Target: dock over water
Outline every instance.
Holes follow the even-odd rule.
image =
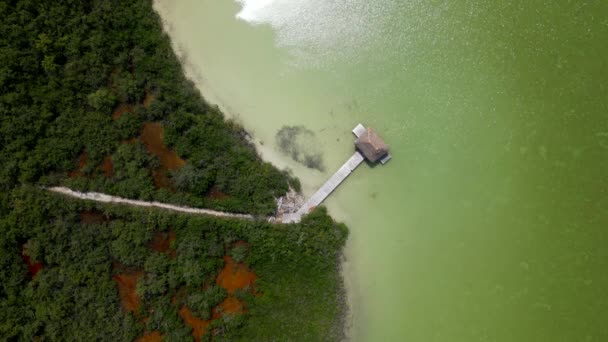
[[[326,199],[365,159],[374,162],[380,161],[383,165],[392,158],[388,152],[388,147],[377,135],[373,130],[366,128],[360,123],[352,131],[357,138],[356,145],[357,149],[349,159],[296,211],[296,212],[283,215],[282,222],[287,223],[299,222],[302,216],[307,214]]]
[[[299,222],[302,216],[308,213],[313,209],[324,201],[348,176],[363,162],[364,158],[362,154],[356,151],[315,193],[294,213],[285,215],[282,222],[288,223],[295,222]]]

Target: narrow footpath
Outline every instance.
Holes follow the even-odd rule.
[[[95,192],[78,192],[65,187],[50,187],[46,190],[53,192],[85,200],[90,200],[98,202],[109,203],[123,204],[142,207],[154,207],[174,211],[195,214],[210,215],[210,216],[234,218],[252,220],[256,219],[253,215],[245,214],[231,213],[206,209],[186,207],[168,204],[153,201],[152,202],[128,199]]]

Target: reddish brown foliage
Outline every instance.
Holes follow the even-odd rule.
[[[100,166],[100,168],[103,173],[105,177],[111,178],[114,174],[113,164],[112,157],[110,156],[106,156],[103,160]]]
[[[86,152],[83,152],[79,155],[78,160],[78,165],[76,169],[72,171],[69,172],[68,175],[70,178],[74,178],[82,175],[82,169],[85,167],[88,160],[88,156]]]
[[[187,325],[188,325],[193,329],[192,334],[197,342],[199,341],[205,332],[207,327],[211,322],[210,320],[205,321],[198,318],[192,315],[191,311],[184,305],[179,311],[179,314]]]
[[[125,310],[135,313],[137,313],[141,304],[141,300],[135,291],[137,282],[142,276],[143,272],[140,271],[132,273],[125,273],[116,275],[111,278],[116,282],[118,286],[119,294],[121,300],[121,304]]]
[[[226,194],[222,192],[215,186],[211,187],[211,188],[206,195],[208,198],[216,200],[220,200],[225,199],[231,197]]]
[[[254,283],[257,277],[245,264],[237,263],[229,256],[224,256],[225,266],[217,277],[216,279],[216,283],[226,289],[228,293],[232,294],[236,292],[236,290],[249,288],[253,290]]]
[[[162,340],[162,336],[159,331],[154,331],[146,333],[142,336],[139,337],[134,341],[139,342],[161,342]]]
[[[157,122],[148,122],[144,124],[141,136],[141,139],[148,151],[159,158],[161,163],[161,167],[153,172],[154,183],[159,188],[164,188],[171,189],[171,185],[169,180],[166,176],[166,172],[176,170],[185,165],[186,161],[180,158],[175,151],[168,149],[164,143],[163,138],[163,128],[161,124]]]
[[[168,232],[157,232],[154,236],[152,241],[150,242],[149,247],[154,250],[161,253],[167,253],[170,257],[175,258],[176,254],[175,250],[171,249],[171,245],[175,238],[175,234],[172,229]]]
[[[22,250],[22,255],[21,253],[22,258],[27,265],[28,267],[29,272],[32,277],[36,276],[36,275],[43,267],[42,263],[38,262],[32,262],[30,257],[28,255],[24,254],[24,250]]]
[[[240,314],[245,312],[244,303],[239,300],[238,298],[234,297],[227,297],[224,301],[217,306],[213,311],[213,319],[219,318],[224,314]]]
[[[151,104],[155,97],[151,93],[147,92],[146,91],[145,97],[143,101],[143,104],[144,108],[148,108],[150,104]]]
[[[186,306],[182,306],[179,313],[185,323],[193,328],[193,335],[196,341],[200,341],[201,336],[205,333],[207,328],[211,321],[220,318],[225,314],[243,314],[246,310],[245,304],[233,295],[238,289],[249,289],[253,292],[253,286],[257,276],[246,265],[239,263],[235,263],[233,259],[229,256],[224,256],[225,266],[216,278],[216,283],[226,289],[229,295],[225,300],[213,309],[211,320],[206,321],[194,317],[190,311]],[[247,242],[239,241],[234,246],[242,245],[247,246]]]
[[[121,103],[114,111],[112,115],[112,119],[114,120],[118,120],[124,113],[129,112],[133,112],[133,106],[125,103]]]
[[[103,213],[99,211],[95,210],[84,210],[86,211],[81,211],[79,214],[81,223],[88,224],[100,224],[108,221],[107,217],[105,217]]]

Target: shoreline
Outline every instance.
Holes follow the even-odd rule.
[[[185,77],[192,82],[199,91],[202,97],[208,104],[217,106],[224,115],[224,120],[231,120],[237,123],[248,133],[255,148],[260,158],[265,161],[269,162],[280,170],[291,169],[290,166],[278,153],[268,146],[262,145],[255,138],[255,133],[248,129],[225,101],[216,92],[208,83],[203,74],[196,66],[188,60],[188,54],[178,44],[174,38],[174,32],[172,26],[163,18],[163,13],[170,10],[162,4],[160,0],[153,0],[153,8],[159,17],[163,31],[169,38],[173,51],[182,66]],[[342,287],[339,296],[343,298],[344,309],[341,317],[337,320],[343,325],[341,326],[343,341],[352,341],[354,337],[354,332],[353,328],[354,320],[353,309],[356,296],[354,282],[352,275],[352,265],[349,261],[348,256],[352,251],[351,238],[347,238],[346,244],[343,248],[337,264],[337,273],[341,279]],[[345,217],[344,213],[340,212],[338,216]],[[329,214],[335,219],[336,214]]]

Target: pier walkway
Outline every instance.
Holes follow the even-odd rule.
[[[365,159],[372,163],[379,162],[384,165],[392,158],[388,151],[388,147],[373,129],[364,127],[360,122],[352,131],[356,138],[355,145],[357,150],[323,185],[320,189],[311,196],[296,212],[283,214],[279,219],[284,223],[295,223],[300,222],[302,216],[307,214],[326,199]]]
[[[323,185],[319,190],[314,194],[294,213],[284,215],[282,221],[285,223],[299,222],[302,216],[310,212],[315,207],[322,203],[364,160],[364,156],[360,152],[356,151]]]

